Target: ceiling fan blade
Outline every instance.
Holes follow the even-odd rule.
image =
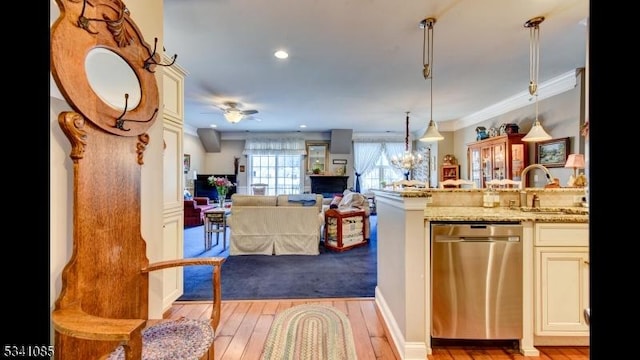
[[[258,113],[258,111],[256,110],[244,110],[241,112],[245,115],[250,115]]]
[[[258,122],[261,122],[262,120],[262,118],[260,118],[253,116],[249,115],[244,118],[246,120],[250,120]]]

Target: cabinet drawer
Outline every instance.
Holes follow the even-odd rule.
[[[534,246],[589,246],[589,225],[584,223],[576,224],[541,223],[534,225]]]

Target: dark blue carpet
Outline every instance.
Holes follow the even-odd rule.
[[[319,243],[320,255],[315,256],[303,255],[283,255],[277,256],[255,255],[229,256],[228,249],[222,253],[222,239],[210,250],[204,253],[203,226],[185,229],[184,236],[184,257],[201,257],[222,256],[227,258],[222,267],[222,300],[285,299],[314,298],[373,297],[377,280],[377,245],[376,216],[371,216],[371,239],[367,245],[340,252],[328,251]],[[203,266],[184,267],[184,294],[177,300],[211,300],[211,268]],[[229,232],[226,239],[229,241]]]

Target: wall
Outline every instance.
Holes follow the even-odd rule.
[[[184,154],[191,154],[191,168],[197,170],[198,174],[234,174],[234,158],[239,158],[239,166],[245,165],[245,172],[238,172],[238,193],[250,193],[248,186],[248,175],[247,158],[243,153],[247,133],[226,132],[221,134],[221,141],[220,152],[207,154],[194,129],[186,129],[184,137]],[[292,132],[282,132],[280,133],[265,133],[264,136],[283,136],[287,137],[296,136],[301,136],[307,141],[330,141],[330,134],[323,132],[310,132],[306,133]],[[349,154],[335,154],[329,153],[329,161],[328,165],[332,168],[334,159],[347,159],[347,164],[348,186],[353,188],[355,176],[353,169],[353,153]],[[310,189],[310,182],[308,176],[305,176],[304,186],[306,190]]]
[[[55,302],[60,292],[62,284],[61,273],[72,254],[73,242],[73,166],[69,156],[71,147],[67,138],[59,127],[57,117],[60,112],[72,110],[62,96],[52,77],[50,87],[50,142],[49,146],[50,156],[50,210],[49,214],[50,234],[50,312],[54,310]],[[162,218],[163,198],[156,194],[162,194],[162,120],[157,120],[149,130],[150,142],[144,154],[144,163],[141,174],[142,227],[141,232],[147,243],[147,253],[150,261],[159,261],[162,257]],[[159,37],[158,47],[162,49],[163,13],[162,0],[150,0],[142,2],[130,1],[127,5],[133,19],[141,30],[146,41],[153,45],[153,37]],[[150,275],[150,295],[149,316],[158,318],[162,316],[161,297],[153,297],[154,293],[162,293],[161,278]],[[55,0],[50,0],[50,27],[61,13]],[[158,78],[160,96],[162,100],[162,80]],[[51,344],[54,337],[53,326],[51,326]],[[161,112],[156,119],[162,119]]]
[[[185,127],[183,135],[183,154],[189,154],[191,158],[191,170],[196,170],[196,172],[204,174],[203,170],[204,168],[205,149],[200,140],[195,132],[191,133]],[[185,187],[192,191],[193,185],[192,174],[191,172],[184,175],[184,181]]]
[[[584,120],[584,75],[582,71],[577,77],[577,83],[575,88],[544,100],[540,100],[538,104],[539,110],[539,119],[544,129],[551,135],[553,139],[569,137],[571,149],[569,153],[575,153],[579,152],[584,154],[585,140],[580,134],[580,126]],[[520,133],[527,133],[530,129],[535,117],[535,103],[528,106],[503,114],[468,127],[456,130],[453,137],[454,149],[453,153],[461,166],[461,178],[469,179],[467,148],[467,144],[476,141],[475,127],[480,126],[489,127],[498,127],[504,123],[518,123]],[[551,168],[550,171],[552,175],[560,180],[561,186],[566,186],[567,180],[574,170],[567,168]],[[528,148],[529,156],[529,164],[535,163],[535,143],[531,143]],[[531,187],[544,187],[544,180],[541,175],[539,182],[531,183]]]

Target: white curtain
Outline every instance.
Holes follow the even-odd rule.
[[[245,155],[306,155],[305,139],[299,138],[280,138],[282,137],[275,138],[256,137],[252,138],[247,138],[245,142],[245,147],[243,153]]]
[[[395,156],[402,155],[405,151],[405,144],[398,142],[384,142],[383,145],[384,153],[388,162],[391,164],[391,159],[395,154]],[[393,166],[391,166],[395,174],[400,178],[404,179],[406,175],[403,171]]]
[[[360,193],[360,176],[374,168],[377,161],[382,154],[383,143],[354,142],[354,156],[355,184],[355,191]]]

